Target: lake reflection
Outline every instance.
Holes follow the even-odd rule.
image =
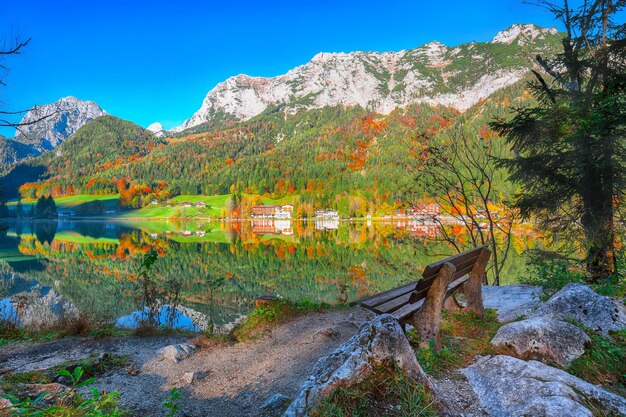
[[[22,325],[35,327],[61,321],[81,313],[100,322],[130,323],[140,314],[135,298],[139,292],[137,277],[142,255],[153,249],[160,255],[151,274],[157,281],[180,289],[180,306],[175,312],[176,322],[193,329],[204,329],[212,323],[225,329],[253,308],[255,299],[270,295],[296,301],[304,298],[330,304],[346,303],[418,278],[424,266],[451,251],[433,242],[427,246],[436,256],[424,255],[424,239],[434,237],[438,230],[433,226],[410,221],[378,222],[299,221],[185,222],[152,221],[130,222],[100,221],[58,221],[16,222],[0,233],[0,318],[9,318]],[[525,272],[522,252],[535,242],[529,237],[520,235],[514,241],[515,252],[505,268],[505,283],[513,282]]]

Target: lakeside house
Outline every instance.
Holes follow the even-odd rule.
[[[428,218],[436,217],[441,215],[441,205],[434,203],[429,203],[427,204],[418,204],[409,208],[403,209],[399,209],[395,211],[395,216],[398,217]]]
[[[290,204],[282,206],[278,205],[265,205],[253,206],[251,209],[251,217],[255,219],[291,219],[294,206]]]
[[[331,209],[320,209],[315,211],[315,218],[318,219],[339,219],[339,216],[338,211]]]

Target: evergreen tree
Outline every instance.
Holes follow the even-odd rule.
[[[572,9],[566,0],[562,5],[546,1],[541,3],[563,22],[567,32],[562,40],[563,50],[554,60],[547,60],[538,55],[536,59],[547,75],[535,71],[536,80],[529,86],[539,105],[515,110],[512,120],[499,120],[494,123],[494,128],[503,134],[517,156],[502,162],[523,187],[516,202],[524,216],[537,215],[546,226],[556,231],[581,232],[586,266],[589,276],[594,280],[608,275],[617,268],[615,262],[616,218],[626,185],[626,89],[626,23],[615,24],[616,14],[626,8],[626,0],[605,0],[585,1],[579,9]]]
[[[5,218],[9,216],[9,213],[8,208],[6,202],[2,196],[1,189],[0,192],[0,218]]]
[[[23,205],[21,200],[20,199],[17,203],[16,210],[16,217],[19,218],[23,218],[24,216],[24,212]]]
[[[51,195],[46,196],[41,196],[38,200],[35,207],[34,213],[36,218],[53,218],[57,216],[57,211],[56,204],[53,199]]]

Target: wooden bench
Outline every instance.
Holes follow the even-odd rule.
[[[432,341],[436,350],[441,348],[439,332],[440,316],[442,309],[457,310],[463,308],[474,312],[480,317],[484,316],[484,309],[482,299],[482,285],[486,266],[491,253],[488,247],[484,245],[428,265],[424,270],[420,280],[365,298],[356,303],[378,314],[392,314],[404,327],[408,321],[416,330],[420,340],[420,347],[428,347]],[[459,289],[466,299],[466,306],[462,307],[453,296]]]

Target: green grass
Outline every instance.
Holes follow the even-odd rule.
[[[394,364],[383,364],[375,368],[370,376],[360,383],[350,387],[342,387],[338,388],[322,400],[318,406],[314,408],[310,414],[311,417],[373,417],[378,416],[399,417],[410,416],[433,417],[439,415],[436,409],[434,399],[426,392],[425,388],[410,378],[402,374]]]
[[[303,299],[295,302],[280,299],[269,301],[264,305],[258,306],[249,314],[248,319],[234,329],[233,328],[232,334],[235,339],[241,341],[251,340],[259,336],[263,332],[271,327],[273,324],[278,323],[306,312],[315,311],[329,307],[306,298]]]
[[[591,345],[586,350],[584,355],[574,361],[570,366],[568,372],[585,380],[594,384],[599,385],[622,396],[626,396],[626,329],[618,332],[612,332],[611,337],[588,331],[591,339]]]
[[[173,206],[149,205],[140,209],[121,212],[115,217],[125,219],[157,219],[180,218],[216,218],[221,215],[227,201],[231,196],[230,194],[223,195],[205,196],[199,195],[181,195],[170,199],[167,203]],[[203,202],[208,206],[205,208],[192,207],[186,208],[180,205],[185,202],[194,203]]]
[[[71,196],[57,197],[53,199],[58,208],[66,209],[75,207],[82,204],[94,201],[104,201],[107,210],[116,208],[119,198],[119,194],[99,195],[80,194]],[[28,201],[23,200],[22,202],[25,212],[27,213],[31,206],[35,205],[37,201],[36,200]],[[13,200],[7,203],[8,207],[12,207],[17,205],[17,200]]]
[[[442,312],[441,331],[441,351],[436,352],[430,347],[417,350],[417,358],[426,373],[438,376],[452,369],[459,369],[472,363],[476,355],[488,355],[493,353],[493,348],[490,342],[499,328],[502,324],[498,322],[495,310],[487,309],[484,318],[477,317],[474,313],[457,312],[452,314],[448,312]],[[419,341],[415,332],[411,330],[407,335],[412,344],[416,345]]]
[[[194,203],[203,202],[207,204],[208,206],[221,207],[221,208],[225,207],[227,201],[231,196],[231,194],[226,194],[222,195],[215,195],[211,196],[199,195],[180,195],[169,200],[170,203],[179,204],[185,202],[189,202]]]

